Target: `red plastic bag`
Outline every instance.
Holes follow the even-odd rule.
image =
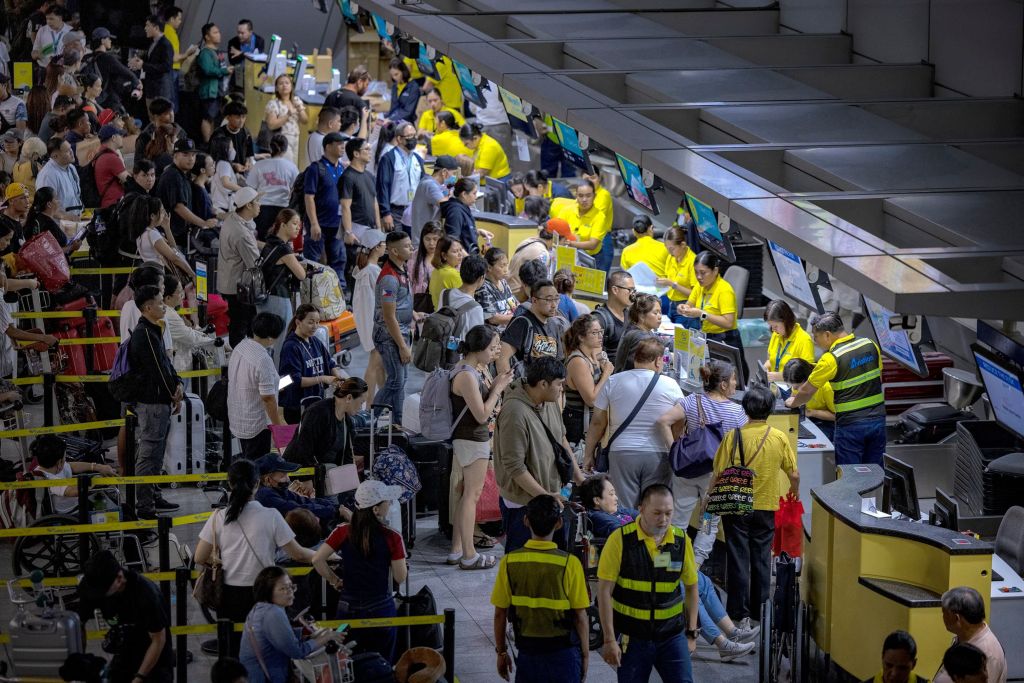
[[[48,232],[41,232],[26,242],[19,251],[18,255],[26,267],[37,276],[45,289],[50,292],[56,292],[70,281],[70,267],[67,259],[62,249],[54,236]]]
[[[797,497],[790,494],[784,498],[780,498],[780,507],[775,513],[775,529],[772,552],[773,556],[777,556],[784,552],[794,559],[802,556],[803,536],[803,526],[802,517],[804,510],[802,503]]]
[[[272,440],[274,448],[278,450],[279,453],[283,454],[285,450],[293,439],[299,425],[297,424],[290,424],[280,425],[272,424],[268,425],[271,432]]]
[[[501,514],[499,504],[499,491],[493,468],[488,467],[482,491],[480,496],[477,502],[475,516],[477,522],[486,522],[497,521],[501,519]]]

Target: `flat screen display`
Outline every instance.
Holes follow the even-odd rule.
[[[594,170],[586,150],[582,148],[577,130],[556,118],[551,117],[558,140],[566,160],[589,174],[593,174]]]
[[[419,45],[419,53],[416,62],[417,66],[422,74],[427,77],[436,80],[440,80],[441,76],[436,65],[436,60],[428,57],[425,45]]]
[[[889,321],[896,313],[867,298],[862,296],[864,307],[882,353],[919,376],[926,377],[928,372],[919,349],[911,342],[906,330],[890,329]]]
[[[480,107],[486,107],[486,102],[480,87],[474,83],[471,70],[463,64],[453,59],[451,59],[458,79],[463,92],[464,99]]]
[[[499,86],[498,91],[512,129],[519,131],[531,138],[536,138],[538,134],[531,117],[532,111],[532,107],[528,111],[521,98],[509,91]]]
[[[356,11],[353,10],[351,0],[337,0],[345,23],[350,27],[360,33],[364,33],[364,29],[358,18]]]
[[[689,207],[689,212],[696,228],[698,238],[703,246],[720,257],[730,262],[736,262],[735,254],[730,242],[725,237],[720,228],[717,216],[714,209],[709,205],[686,193],[684,199]]]
[[[617,165],[628,195],[637,204],[656,215],[660,213],[652,190],[645,186],[640,167],[630,160],[616,153]]]
[[[376,13],[371,13],[371,16],[378,35],[382,42],[392,43],[392,36],[388,33],[385,19]]]
[[[816,287],[809,282],[806,273],[804,264],[799,256],[783,247],[769,240],[768,244],[773,263],[779,278],[784,295],[810,309],[820,313],[824,312]]]
[[[995,354],[974,345],[972,347],[980,376],[997,422],[1024,440],[1024,384],[1021,372]]]

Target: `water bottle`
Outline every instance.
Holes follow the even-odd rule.
[[[572,487],[571,483],[568,483],[562,487],[560,491],[561,496],[566,500],[570,499],[572,491]]]
[[[702,516],[701,532],[705,534],[710,534],[711,526],[712,515],[705,511]]]

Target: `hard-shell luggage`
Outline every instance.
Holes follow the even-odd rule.
[[[214,294],[208,294],[209,301],[207,303],[207,322],[215,326],[215,334],[220,337],[228,334],[229,319],[227,302],[220,295]]]
[[[300,286],[301,303],[308,303],[317,307],[323,319],[332,320],[340,317],[346,310],[344,298],[337,275],[332,268],[325,267],[305,279]]]
[[[368,443],[367,451],[355,451],[369,453],[365,471],[369,473],[371,478],[380,480],[389,485],[399,485],[407,490],[397,505],[391,506],[388,518],[389,525],[401,534],[407,550],[411,550],[414,546],[416,535],[415,494],[421,487],[418,474],[402,448],[397,445],[395,439],[396,434],[402,434],[407,449],[408,441],[404,431],[394,427],[391,405],[371,404]],[[378,450],[377,441],[383,431],[380,423],[386,423],[387,443]]]
[[[202,401],[196,394],[186,393],[179,412],[175,415],[171,415],[171,420],[164,457],[164,468],[169,475],[193,474],[206,473],[206,429],[205,411]]]
[[[9,652],[15,675],[19,677],[59,678],[59,668],[71,654],[82,652],[83,631],[79,615],[71,611],[45,609],[38,613],[20,610],[9,623]]]
[[[85,346],[79,345],[62,345],[57,348],[63,375],[85,375],[88,371],[85,358]],[[66,321],[61,321],[51,334],[61,340],[68,339],[76,339],[81,336],[75,327]]]
[[[336,318],[329,320],[322,320],[316,334],[332,356],[337,356],[344,351],[355,348],[360,344],[356,330],[354,315],[350,311],[346,311]]]

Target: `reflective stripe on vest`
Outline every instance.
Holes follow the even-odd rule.
[[[642,581],[624,578],[620,576],[616,580],[616,584],[621,586],[626,589],[643,592],[652,592],[651,582],[647,581]],[[677,582],[656,582],[654,588],[655,592],[662,592],[671,593],[677,587]]]
[[[536,646],[548,641],[565,646],[569,645],[573,626],[571,604],[565,589],[565,575],[570,556],[559,549],[543,550],[521,547],[505,557],[505,567],[510,593],[509,620],[513,627],[518,642]]]
[[[873,414],[877,407],[884,403],[884,396],[881,380],[881,361],[874,343],[868,338],[855,338],[836,347],[830,352],[836,361],[837,368],[836,375],[830,382],[834,392],[834,403],[837,416],[849,418],[856,411],[868,411]]]
[[[651,611],[638,609],[623,604],[613,598],[612,603],[613,611],[635,619],[647,621],[651,619]],[[659,621],[682,615],[684,606],[682,602],[676,604],[665,609],[654,609],[654,619]]]
[[[633,522],[622,527],[622,555],[618,574],[612,593],[612,607],[616,632],[647,640],[658,640],[684,629],[683,618],[684,603],[680,577],[685,557],[686,542],[685,531],[673,527],[673,542],[659,547],[658,552],[670,555],[665,567],[655,567],[645,540],[638,537],[638,523]]]

